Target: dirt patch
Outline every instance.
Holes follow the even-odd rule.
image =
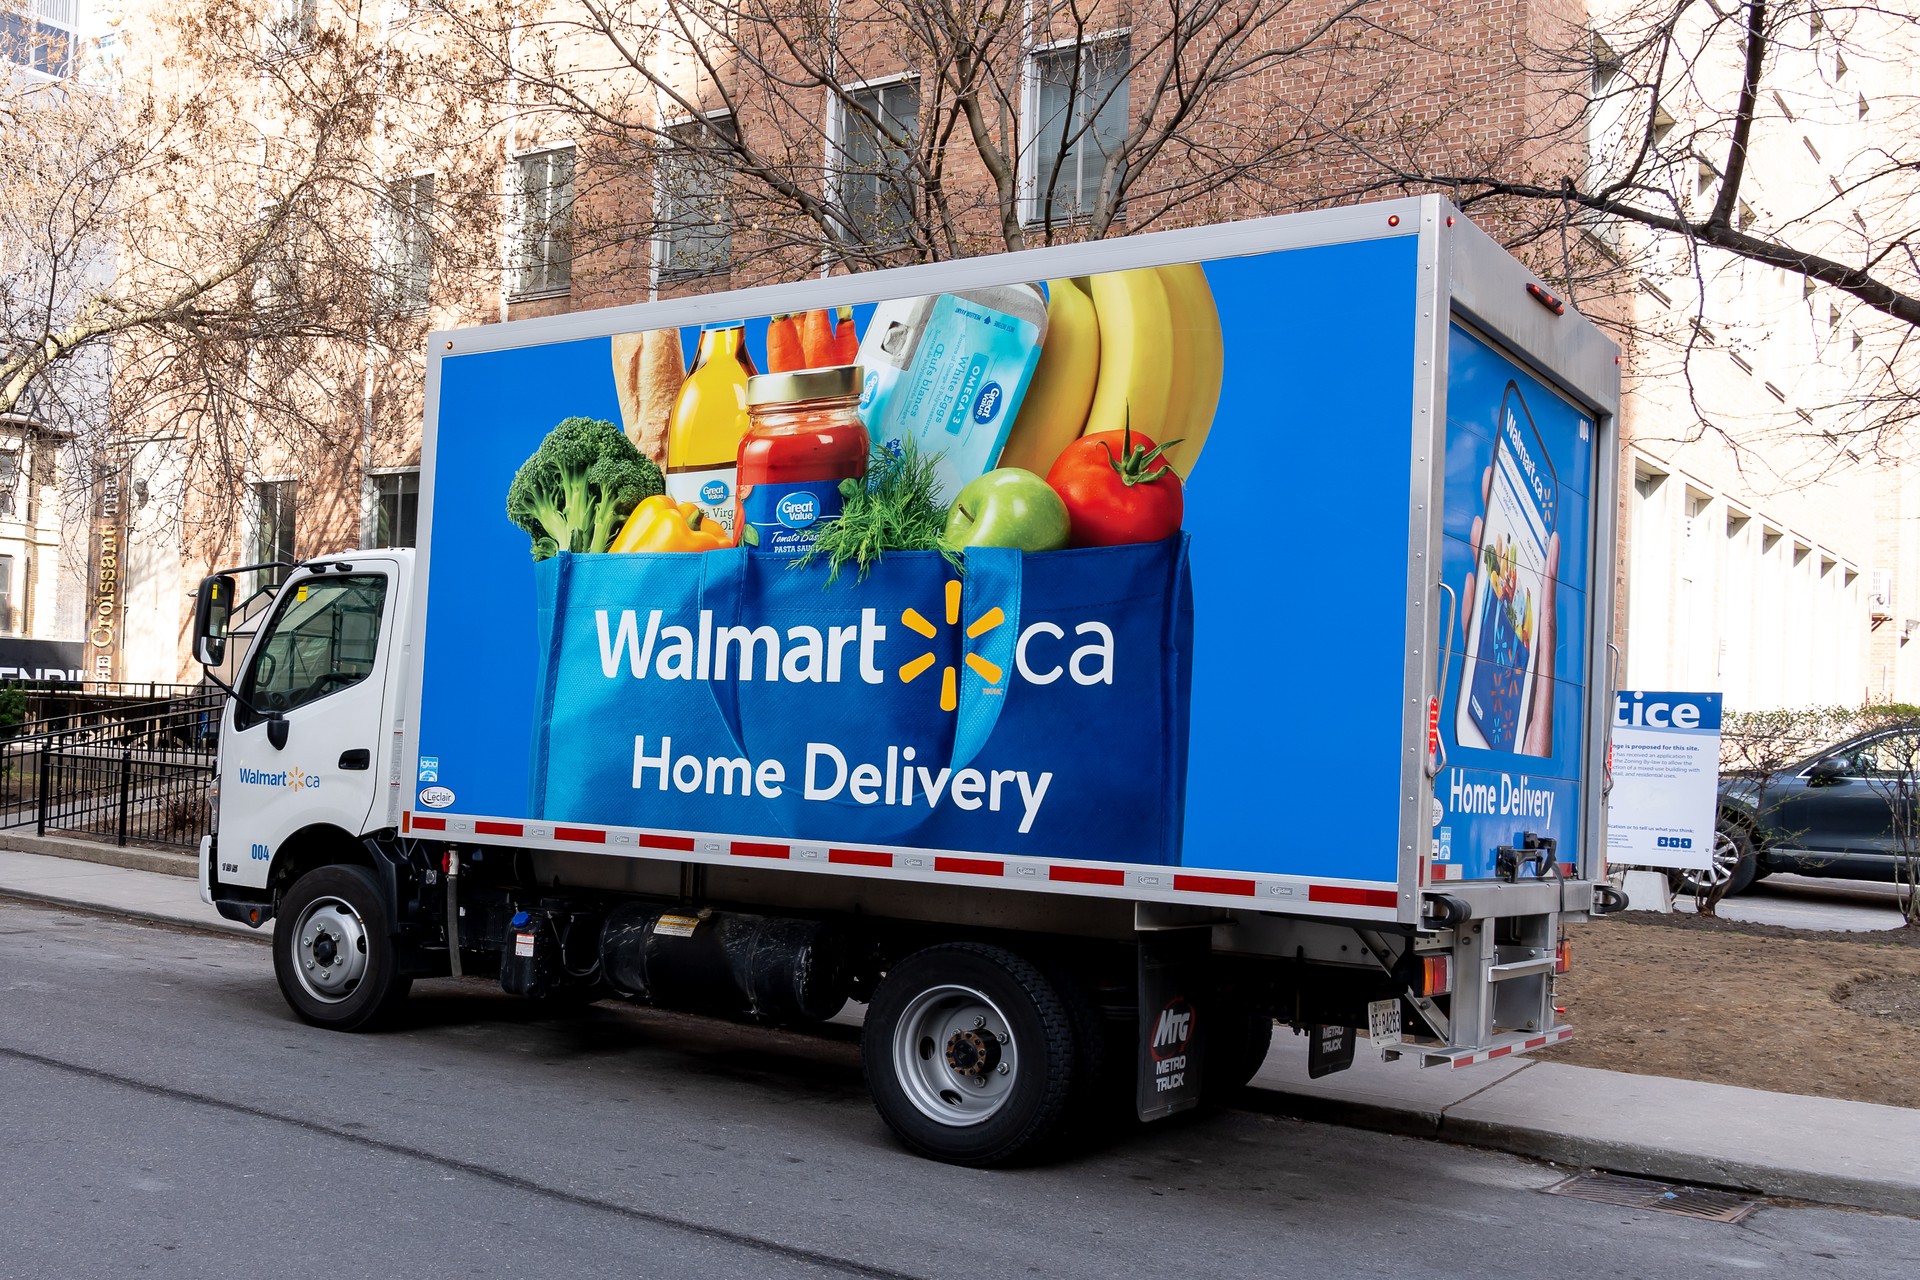
[[[1907,1107],[1920,1106],[1920,1023],[1877,1013],[1888,1006],[1861,992],[1901,988],[1920,1006],[1920,950],[1902,929],[1885,936],[1821,933],[1682,915],[1631,914],[1569,927],[1574,949],[1573,968],[1556,987],[1576,1035],[1567,1045],[1539,1054],[1542,1058],[1612,1070],[1702,1080],[1773,1091],[1843,1098]]]
[[[1857,978],[1842,985],[1835,993],[1835,999],[1844,1007],[1854,1012],[1872,1017],[1890,1019],[1908,1026],[1920,1028],[1920,978],[1895,975]]]

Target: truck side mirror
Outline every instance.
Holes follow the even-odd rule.
[[[1846,776],[1848,771],[1848,763],[1844,758],[1835,756],[1823,759],[1815,763],[1808,772],[1808,781],[1817,785],[1829,785]]]
[[[228,575],[210,575],[202,580],[197,593],[194,620],[194,656],[204,666],[217,667],[224,662],[230,620],[236,587],[235,579]]]

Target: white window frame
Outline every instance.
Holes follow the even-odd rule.
[[[573,219],[571,207],[578,178],[578,148],[571,139],[537,145],[512,152],[508,155],[508,177],[509,205],[506,276],[503,293],[510,303],[566,296],[571,293],[573,276],[573,250],[569,241],[567,259],[567,277],[565,284],[526,289],[519,288],[522,273],[529,271],[525,251],[528,245],[525,215],[526,190],[522,185],[522,166],[527,160],[564,151],[572,155],[572,168],[568,181],[569,193],[567,222],[570,233]]]
[[[286,559],[295,559],[298,542],[298,518],[300,494],[300,478],[296,475],[276,474],[271,476],[254,477],[247,482],[247,502],[245,515],[246,543],[246,560],[251,561],[262,559],[271,551],[261,547],[264,525],[259,499],[259,487],[266,485],[292,484],[292,502],[293,518],[290,531],[293,544],[286,549]],[[288,571],[266,569],[254,573],[254,590],[269,583],[277,584],[284,581]]]
[[[733,236],[736,229],[729,199],[727,214],[727,250],[724,263],[708,268],[675,268],[669,264],[669,255],[673,239],[665,230],[669,199],[666,182],[660,166],[656,165],[653,188],[655,226],[662,228],[653,238],[651,249],[651,275],[656,289],[660,282],[678,282],[728,274],[733,268]],[[663,121],[658,129],[665,136],[699,123],[731,122],[737,134],[739,124],[734,112],[728,109],[721,109]],[[672,148],[663,146],[660,154],[664,158]]]
[[[414,476],[418,481],[422,476],[422,468],[418,465],[411,466],[367,468],[363,474],[364,497],[363,520],[360,543],[362,549],[374,548],[380,518],[380,480],[394,476]],[[408,545],[418,546],[419,533],[419,499],[424,496],[423,487],[417,484],[415,492],[416,502],[416,525],[414,542]]]
[[[842,180],[847,175],[842,165],[846,155],[847,98],[863,93],[876,92],[900,85],[910,85],[914,89],[916,101],[915,136],[918,141],[921,76],[912,70],[843,83],[829,101],[827,128],[825,168],[829,176],[828,200],[843,225],[850,228],[851,219],[843,200]],[[920,194],[918,174],[913,174],[912,181],[915,198]],[[911,242],[909,232],[893,243],[900,246]],[[874,243],[868,248],[886,248],[891,246]]]
[[[430,306],[432,287],[432,264],[431,237],[426,240],[427,248],[418,297],[398,287],[402,268],[411,271],[413,265],[407,258],[408,239],[401,232],[402,208],[391,198],[396,185],[406,184],[410,201],[416,192],[412,189],[424,179],[430,184],[425,210],[421,211],[418,203],[410,203],[404,208],[418,219],[430,219],[437,206],[438,196],[437,172],[427,168],[389,177],[381,195],[380,232],[376,246],[379,289],[384,290],[383,307],[390,315],[421,314]]]
[[[310,51],[318,20],[318,0],[270,0],[264,17],[262,38],[268,56],[294,56]]]
[[[79,68],[82,52],[79,6],[75,0],[68,0],[61,13],[49,12],[54,6],[47,0],[19,0],[14,16],[20,21],[27,44],[15,53],[0,55],[0,66],[8,69],[7,74],[19,73],[32,82],[56,83],[73,78]],[[66,54],[64,70],[59,73],[44,70],[33,64],[31,58],[39,36],[53,34],[64,38]]]
[[[1020,120],[1022,127],[1019,157],[1018,210],[1022,227],[1032,227],[1045,222],[1039,191],[1040,168],[1039,107],[1040,81],[1035,71],[1039,56],[1076,46],[1091,48],[1117,40],[1131,40],[1131,25],[1098,31],[1079,39],[1069,38],[1027,44],[1022,51]],[[1084,219],[1087,215],[1083,212],[1055,221],[1067,226]],[[1132,108],[1130,83],[1128,93],[1128,126],[1130,130]],[[1129,43],[1128,72],[1133,68]]]

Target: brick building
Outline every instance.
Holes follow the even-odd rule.
[[[303,0],[275,0],[279,22],[356,22],[354,38],[447,56],[467,128],[441,152],[397,161],[368,241],[402,301],[435,328],[535,316],[896,262],[1246,217],[1314,204],[1365,178],[1352,146],[1369,132],[1408,155],[1545,172],[1597,162],[1609,122],[1561,77],[1523,69],[1511,50],[1527,41],[1564,47],[1590,27],[1603,49],[1607,5],[1509,2],[1464,7],[1382,3],[1349,28],[1323,0],[1254,7],[1266,20],[1230,51],[1240,70],[1196,105],[1164,75],[1179,34],[1153,25],[1162,8],[1042,6],[969,44],[938,28],[912,35],[878,9],[821,4],[833,26],[810,26],[805,5],[754,23],[743,5],[725,39],[702,35],[683,0],[660,0],[617,46],[559,5],[545,23],[509,24],[480,2],[443,13],[388,0],[375,19]],[[1743,707],[1920,693],[1899,601],[1920,599],[1920,563],[1900,515],[1915,513],[1907,473],[1866,456],[1808,456],[1807,430],[1847,395],[1848,307],[1780,271],[1733,263],[1689,294],[1691,261],[1656,239],[1628,236],[1600,248],[1651,269],[1598,305],[1653,334],[1704,314],[1684,367],[1656,342],[1629,355],[1619,600],[1629,685],[1721,689]],[[413,540],[418,491],[418,369],[356,361],[340,355],[331,426],[311,439],[265,443],[251,459],[224,543],[190,547],[163,526],[136,537],[126,667],[140,679],[183,673],[184,593],[209,559],[246,561]],[[1906,88],[1864,80],[1911,74],[1893,60],[1836,76],[1832,52],[1808,51],[1801,134],[1770,128],[1759,201],[1828,180],[1814,149],[1847,150],[1825,131],[1870,128],[1854,100]],[[1739,435],[1736,448],[1697,427],[1701,399]],[[148,464],[165,483],[181,483],[156,453]],[[1606,58],[1596,53],[1593,92],[1600,99]]]

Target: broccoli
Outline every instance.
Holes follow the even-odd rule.
[[[638,502],[665,491],[661,470],[635,447],[617,426],[602,420],[573,416],[559,423],[517,472],[507,493],[507,515],[533,537],[532,553],[536,562],[563,550],[604,553]]]

